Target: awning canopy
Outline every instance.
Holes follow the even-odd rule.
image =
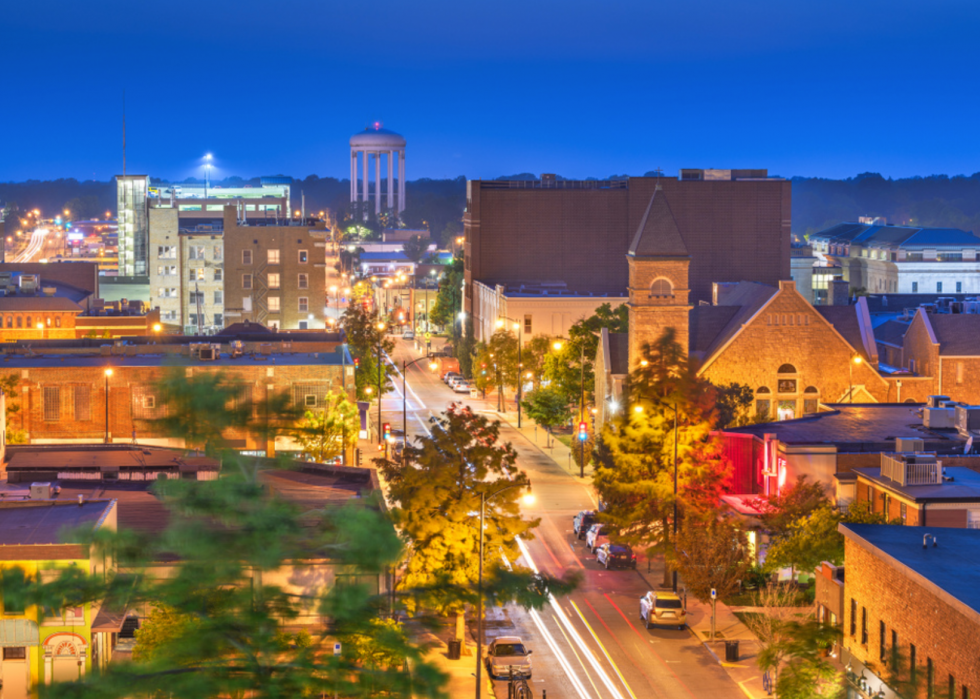
[[[37,625],[34,621],[28,620],[4,620],[0,622],[0,647],[6,647],[13,646],[17,647],[28,646],[39,646],[39,630]]]

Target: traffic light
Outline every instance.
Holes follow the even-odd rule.
[[[587,423],[583,421],[579,425],[578,439],[583,442],[588,440],[588,436],[587,427]]]
[[[384,423],[383,428],[384,437],[384,441],[390,441],[392,437],[391,430],[391,423]]]
[[[359,368],[360,360],[360,359],[356,357],[355,356],[354,361],[355,368]]]

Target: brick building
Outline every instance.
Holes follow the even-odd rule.
[[[314,335],[293,339],[277,336],[207,338],[205,349],[218,348],[206,359],[199,338],[168,338],[169,345],[145,343],[98,347],[86,343],[6,356],[0,364],[0,374],[17,376],[19,383],[16,394],[9,399],[21,407],[7,428],[23,430],[30,444],[77,444],[103,441],[177,447],[186,445],[158,432],[153,420],[163,417],[167,408],[161,402],[156,387],[169,367],[180,366],[187,374],[223,372],[245,384],[243,399],[253,404],[257,417],[268,397],[285,391],[297,407],[312,410],[323,406],[326,395],[333,390],[345,391],[350,399],[354,399],[354,366],[345,346],[337,335]],[[297,449],[289,437],[277,437],[275,444],[265,444],[249,433],[228,433],[226,446],[243,451],[267,452]],[[242,346],[220,345],[237,341]]]
[[[279,329],[321,329],[325,327],[326,283],[326,230],[305,225],[263,225],[264,221],[238,221],[234,207],[227,207],[224,220],[225,262],[224,266],[225,324],[248,321]]]
[[[547,175],[536,181],[469,181],[467,187],[467,207],[464,216],[465,289],[464,308],[479,328],[484,324],[474,297],[474,283],[480,282],[491,289],[498,285],[518,287],[522,284],[558,283],[577,293],[619,296],[630,286],[626,256],[654,200],[655,191],[662,193],[656,207],[667,201],[678,232],[691,259],[689,275],[690,302],[710,300],[712,283],[750,280],[772,285],[790,277],[790,183],[780,178],[768,178],[766,170],[683,170],[678,178],[633,178],[609,181],[563,181]]]
[[[840,530],[845,538],[845,557],[843,637],[840,661],[845,665],[849,697],[896,695],[885,681],[896,671],[903,681],[915,680],[918,696],[939,696],[966,699],[980,695],[980,664],[976,663],[980,647],[980,548],[980,531],[969,529],[943,529],[934,540],[935,529],[925,527],[882,525],[840,524]]]

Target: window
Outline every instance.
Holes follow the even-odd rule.
[[[891,632],[891,663],[893,670],[897,668],[898,640],[898,636],[897,631],[893,629]]]
[[[176,265],[163,265],[158,267],[158,271],[157,272],[158,276],[172,276],[176,275]]]
[[[672,296],[672,285],[668,280],[660,278],[654,281],[651,287],[650,295],[657,297],[668,297]]]
[[[305,397],[305,407],[311,407],[315,408],[317,405],[317,396],[314,394],[306,394]]]
[[[252,289],[252,274],[242,274],[242,289]]]
[[[936,289],[937,293],[942,293],[943,289],[943,284],[941,281],[936,283]]]
[[[55,316],[55,327],[60,328],[62,325],[61,321],[62,321],[61,317],[57,316],[56,318]]]
[[[280,275],[277,273],[269,273],[267,276],[267,285],[269,289],[280,289]]]
[[[177,255],[176,254],[176,246],[158,246],[158,259],[176,259]]]
[[[177,310],[168,310],[161,312],[161,320],[173,321],[177,320]]]
[[[880,660],[884,661],[886,657],[886,627],[884,621],[879,621],[879,656]]]
[[[912,282],[912,293],[918,293],[918,282]]]
[[[222,281],[223,277],[223,272],[222,268],[219,267],[214,269],[214,281]]]
[[[16,327],[19,329],[23,327],[23,317],[19,315],[16,318]]]
[[[214,325],[219,327],[223,327],[223,314],[219,313],[214,313]]]
[[[223,304],[223,291],[219,290],[214,290],[214,304]]]
[[[27,648],[22,646],[23,647],[3,647],[3,660],[27,660]]]
[[[139,385],[131,385],[131,407],[132,417],[136,419],[155,419],[166,414],[165,406],[158,406],[155,394],[151,386]]]
[[[308,274],[302,273],[298,275],[298,289],[308,289]]]
[[[867,499],[869,503],[869,507],[873,508],[874,492],[873,486],[869,485],[867,487]]]
[[[533,316],[525,313],[524,320],[524,331],[523,331],[525,335],[532,335],[532,320]]]
[[[931,699],[934,697],[934,666],[931,658],[927,657],[926,666],[927,673],[926,676],[926,693],[928,698]]]
[[[308,312],[309,308],[308,297],[298,297],[298,310],[301,312]]]
[[[276,313],[280,312],[280,297],[268,297],[268,311]]]
[[[308,250],[298,250],[298,262],[301,264],[306,264],[308,261]]]
[[[26,319],[25,327],[31,329],[33,329],[34,325],[32,320],[32,316],[27,316]]]
[[[87,421],[91,420],[91,387],[87,385],[76,385],[74,388],[74,415],[76,421]]]
[[[195,292],[193,291],[189,293],[189,302],[191,305],[195,305],[199,302],[203,304],[204,302],[204,292]]]
[[[6,328],[11,329],[13,326],[13,317],[11,316],[6,316]]]
[[[192,245],[188,247],[188,259],[193,260],[204,260],[205,256],[204,252],[205,248],[202,246]]]
[[[215,245],[213,248],[213,260],[219,260],[223,259],[223,248],[219,245]]]
[[[203,281],[205,278],[205,270],[202,268],[195,269],[189,269],[189,281]]]
[[[962,361],[958,361],[956,364],[956,384],[962,384],[964,379],[964,365]]]
[[[866,607],[862,606],[861,611],[861,645],[868,645],[868,626],[867,611]]]
[[[907,504],[901,501],[900,506],[900,517],[904,523],[907,519]]]
[[[242,250],[242,264],[247,265],[252,265],[252,250]]]
[[[267,252],[267,260],[268,264],[280,264],[280,249],[268,249]]]
[[[151,395],[147,395],[143,397],[143,407],[149,409],[155,409],[156,405],[155,396]]]
[[[54,386],[47,386],[43,388],[43,409],[45,421],[58,421],[60,418],[60,387]]]
[[[856,634],[857,602],[854,598],[851,598],[850,605],[850,635],[855,636]]]
[[[962,689],[961,699],[969,699],[969,690],[967,686],[963,684]]]
[[[23,599],[19,600],[14,600],[12,595],[3,597],[4,614],[24,614],[26,606]],[[10,569],[7,569],[2,572],[1,580],[13,575],[14,571]],[[2,589],[11,589],[12,585],[9,587],[5,584]]]
[[[177,298],[177,289],[173,287],[168,288],[162,287],[158,289],[158,297],[163,298]]]
[[[914,684],[917,679],[917,670],[916,647],[914,644],[910,644],[909,649],[909,665],[910,681]]]
[[[956,293],[962,293],[962,281],[958,281],[954,284],[956,284]]]
[[[778,368],[777,373],[780,374],[796,374],[797,371],[794,365],[788,364],[783,364]]]

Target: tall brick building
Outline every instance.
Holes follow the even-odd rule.
[[[969,529],[941,529],[937,541],[928,536],[937,532],[927,527],[883,525],[840,524],[845,540],[843,647],[840,659],[846,667],[849,687],[863,687],[863,696],[894,695],[886,683],[894,669],[904,682],[913,681],[918,687],[915,696],[963,699],[980,696],[980,665],[977,661],[980,646],[980,548],[980,531]]]
[[[689,276],[690,302],[709,301],[712,283],[749,280],[775,286],[779,280],[790,278],[790,222],[791,184],[783,178],[768,178],[766,170],[683,170],[679,178],[633,178],[611,181],[563,181],[546,176],[539,181],[468,181],[467,208],[464,215],[465,245],[465,312],[475,314],[474,284],[516,286],[526,283],[556,282],[577,293],[620,295],[629,286],[628,252],[659,186],[690,259]]]

